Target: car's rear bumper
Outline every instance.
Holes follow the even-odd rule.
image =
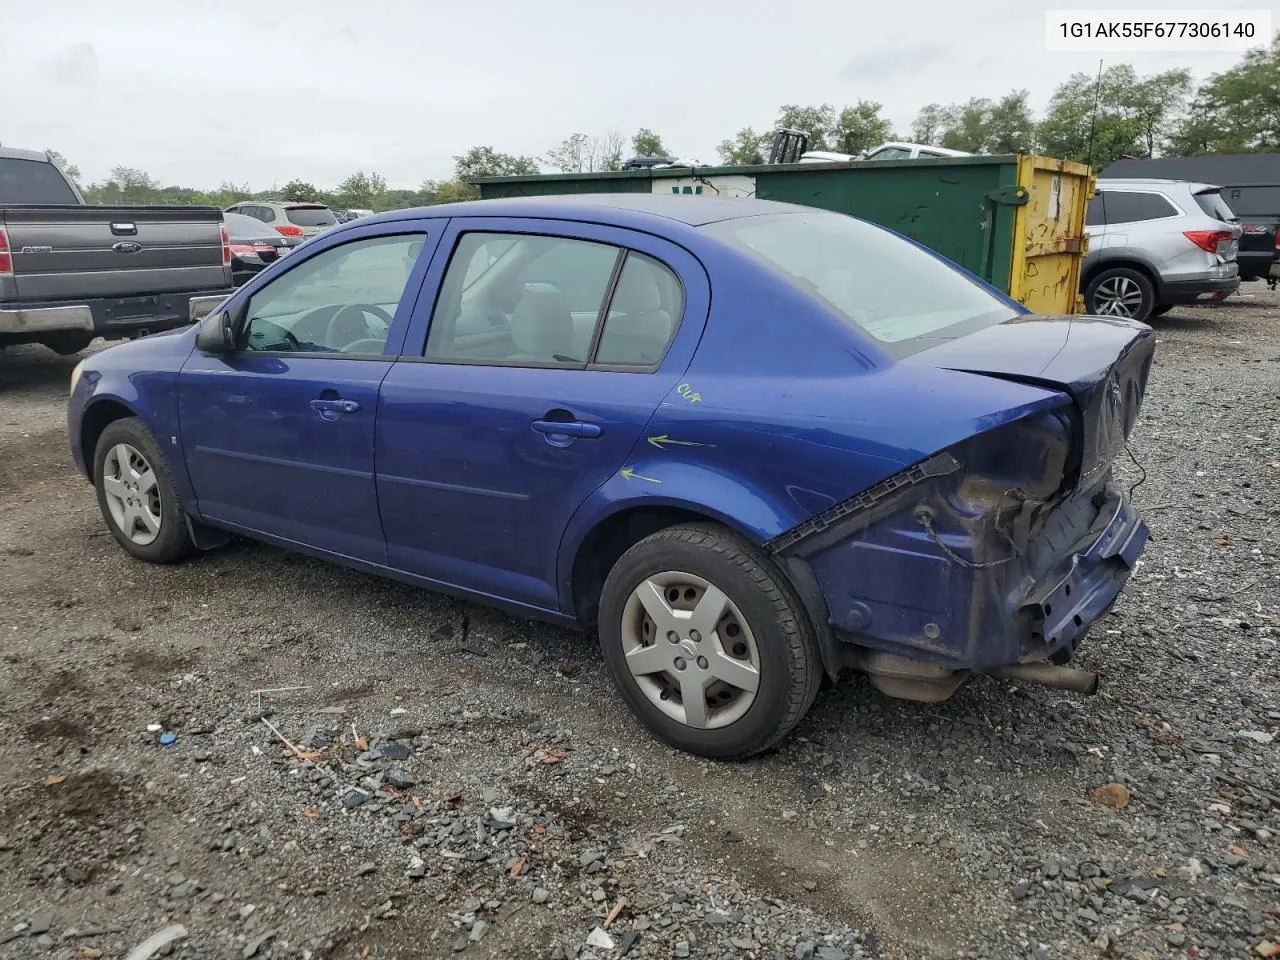
[[[60,302],[33,302],[0,309],[0,341],[11,343],[38,342],[47,335],[60,332],[83,332],[110,339],[132,337],[188,325],[196,322],[209,313],[235,291],[230,288],[223,290],[184,291],[118,299],[88,299],[72,303]]]
[[[1160,303],[1166,305],[1180,305],[1223,300],[1239,288],[1240,280],[1239,275],[1228,277],[1166,282],[1161,285],[1158,296]]]

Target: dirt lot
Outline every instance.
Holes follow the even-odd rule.
[[[858,679],[824,692],[797,734],[776,754],[739,766],[704,763],[658,746],[627,715],[610,688],[591,640],[243,542],[172,569],[132,563],[106,533],[89,486],[73,473],[61,426],[70,361],[30,347],[0,358],[0,957],[120,957],[170,923],[185,927],[172,957],[785,957],[1266,957],[1280,930],[1280,298],[1255,286],[1224,308],[1177,311],[1158,321],[1158,365],[1133,449],[1147,476],[1137,492],[1156,537],[1122,601],[1084,647],[1082,664],[1105,674],[1096,698],[978,678],[940,706],[889,701]],[[177,735],[168,746],[148,724]]]

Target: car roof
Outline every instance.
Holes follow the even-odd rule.
[[[411,219],[424,216],[527,217],[595,221],[604,220],[621,225],[651,225],[656,218],[696,227],[710,223],[746,217],[813,212],[814,208],[750,198],[729,198],[668,194],[623,194],[560,195],[480,200],[395,211],[376,215],[377,220]]]
[[[1206,183],[1173,179],[1149,178],[1099,178],[1098,183],[1100,189],[1104,183],[1108,186],[1133,187],[1186,187],[1194,193],[1221,190],[1219,186]]]
[[[49,157],[44,152],[14,148],[8,148],[0,147],[0,158],[9,159],[18,159],[45,162],[50,162]]]

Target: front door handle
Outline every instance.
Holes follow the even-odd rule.
[[[353,400],[335,399],[314,399],[310,401],[311,408],[327,421],[336,421],[339,414],[352,414],[358,412],[361,404]]]
[[[602,429],[598,424],[580,421],[570,421],[566,422],[542,420],[536,420],[531,424],[534,430],[545,434],[579,438],[596,438],[602,435]]]

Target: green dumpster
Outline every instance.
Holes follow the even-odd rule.
[[[1093,190],[1093,175],[1086,165],[1025,155],[1007,155],[900,161],[874,161],[701,168],[677,167],[602,173],[506,177],[477,180],[483,199],[590,193],[662,193],[760,198],[812,206],[856,216],[903,233],[958,263],[1039,313],[1074,313],[1083,309],[1079,293],[1081,262],[1087,249],[1084,228],[1086,203]]]

